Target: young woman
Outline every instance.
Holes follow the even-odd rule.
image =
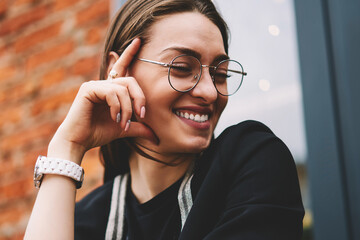
[[[100,77],[107,80],[86,82],[81,87],[67,116],[49,144],[47,157],[39,157],[35,170],[35,179],[40,188],[26,232],[25,239],[74,239],[125,239],[301,239],[303,210],[295,166],[291,154],[283,143],[266,127],[260,123],[252,121],[243,122],[224,131],[217,139],[213,139],[214,129],[229,97],[240,88],[245,73],[240,63],[229,58],[227,26],[210,0],[129,0],[118,13],[111,26],[107,37]],[[85,151],[100,145],[105,167],[104,184],[75,205],[76,187],[81,186],[81,162]]]

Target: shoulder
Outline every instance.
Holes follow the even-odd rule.
[[[109,214],[112,191],[113,181],[108,181],[103,185],[93,191],[81,200],[75,204],[75,239],[89,239],[93,237],[98,237],[103,238],[105,231]]]
[[[270,129],[263,124],[255,121],[246,121],[227,128],[217,139],[213,140],[209,148],[199,160],[193,180],[193,186],[196,194],[193,207],[189,215],[189,220],[191,227],[184,226],[184,236],[191,233],[199,235],[198,240],[208,234],[209,239],[246,239],[250,237],[254,239],[297,239],[301,236],[302,218],[304,214],[295,164],[292,155],[284,143],[272,133]],[[199,223],[202,224],[198,226],[199,232],[194,232],[190,229]]]
[[[286,145],[267,127],[261,123],[253,121],[247,121],[229,128],[218,138],[219,142],[217,143],[218,155],[217,159],[222,179],[228,194],[227,205],[233,207],[248,201],[266,203],[284,207],[294,208],[300,214],[302,210],[302,205],[296,166],[292,155]]]
[[[295,162],[292,155],[286,145],[266,126],[260,122],[252,121],[246,121],[227,128],[213,143],[211,148],[204,159],[211,159],[208,174],[215,176],[222,191],[230,193],[230,198],[237,202],[247,201],[245,199],[257,199],[263,201],[265,198],[270,201],[281,202],[292,199],[301,202],[298,179]]]
[[[270,155],[285,154],[288,161],[292,162],[293,160],[291,155],[285,144],[277,137],[273,133],[268,127],[261,123],[253,120],[248,120],[229,127],[222,132],[217,138],[212,141],[209,147],[198,161],[198,174],[204,176],[212,172],[217,173],[217,177],[223,179],[233,179],[235,174],[241,174],[241,170],[244,170],[252,164],[261,165],[262,158],[259,158],[259,155],[270,156]],[[271,157],[277,159],[279,157]]]
[[[220,165],[225,172],[237,170],[251,166],[256,168],[265,167],[274,171],[280,166],[289,168],[293,168],[295,167],[293,158],[289,150],[282,140],[277,137],[268,127],[261,123],[256,121],[251,121],[249,120],[230,127],[223,131],[223,132],[214,142],[214,147],[216,150],[218,156],[217,160],[221,161]]]
[[[247,149],[252,148],[271,140],[274,140],[276,137],[273,133],[267,126],[262,123],[252,120],[248,120],[229,127],[224,130],[214,142],[216,147],[225,148],[228,150],[239,147],[239,146],[246,148],[241,151],[243,151]]]

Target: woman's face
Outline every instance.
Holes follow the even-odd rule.
[[[144,119],[137,119],[147,124],[154,132],[161,142],[157,147],[145,139],[136,139],[139,143],[145,145],[158,152],[167,154],[176,153],[198,153],[208,147],[215,127],[223,110],[227,103],[227,97],[218,94],[212,81],[208,68],[203,68],[201,79],[195,88],[186,93],[177,92],[171,87],[168,81],[168,68],[157,65],[136,60],[129,70],[129,74],[135,78],[144,92],[146,99],[146,115]],[[141,47],[137,57],[151,60],[168,63],[176,56],[186,53],[196,56],[203,65],[214,65],[221,60],[227,57],[224,47],[222,36],[219,29],[207,18],[200,13],[192,12],[181,13],[169,15],[155,22],[149,30],[149,42]],[[182,113],[185,117],[187,114],[199,115],[200,118],[209,117],[204,123],[178,116]]]

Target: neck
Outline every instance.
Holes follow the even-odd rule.
[[[194,159],[194,156],[186,156],[182,157],[177,160],[178,164],[174,165],[167,165],[144,157],[137,153],[134,150],[130,156],[129,162],[131,178],[131,188],[134,194],[140,203],[144,203],[148,201],[157,195],[170,186],[178,180],[184,175],[188,168],[190,164]]]

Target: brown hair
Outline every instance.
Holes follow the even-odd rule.
[[[198,12],[202,14],[215,24],[219,29],[223,39],[224,49],[228,54],[228,28],[225,22],[217,11],[212,1],[208,0],[128,0],[117,13],[110,26],[106,37],[104,50],[100,72],[100,79],[106,79],[109,53],[114,51],[121,55],[125,49],[131,42],[135,38],[140,37],[142,41],[143,46],[149,41],[148,31],[152,24],[162,17],[171,14],[186,12]],[[104,180],[105,182],[115,177],[115,176],[129,171],[128,160],[131,150],[134,146],[124,139],[117,139],[108,144],[101,147],[101,155],[105,168]]]

